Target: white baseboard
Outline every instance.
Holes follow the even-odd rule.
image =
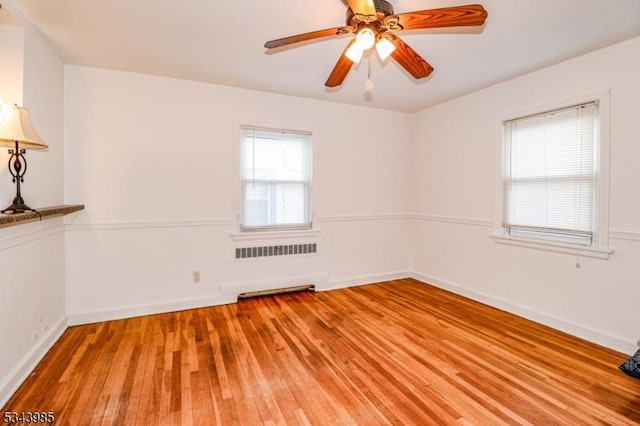
[[[204,307],[235,303],[239,294],[246,292],[290,287],[305,284],[314,284],[317,291],[325,291],[398,279],[406,278],[412,275],[407,270],[397,272],[354,277],[330,281],[327,273],[319,273],[310,275],[287,277],[267,281],[259,280],[247,282],[227,283],[220,285],[221,294],[200,298],[185,299],[161,303],[154,303],[100,311],[68,313],[68,326],[88,324],[98,322],[131,318],[141,316],[173,312]]]
[[[233,297],[226,295],[219,295],[207,297],[177,300],[169,302],[132,306],[109,310],[79,313],[70,313],[68,316],[68,323],[70,326],[87,324],[105,321],[117,320],[142,316],[193,309],[204,307],[221,305],[233,303],[237,301],[237,297]]]
[[[539,312],[523,306],[502,300],[486,294],[476,292],[437,277],[426,275],[416,271],[412,271],[411,277],[434,286],[471,299],[533,321],[567,333],[574,336],[629,355],[633,354],[637,350],[636,343],[614,335],[595,329],[578,324],[571,321],[547,314]]]
[[[327,273],[320,273],[302,276],[297,276],[268,280],[259,280],[247,282],[227,283],[220,285],[221,294],[200,298],[185,299],[176,301],[140,305],[100,311],[68,313],[68,322],[69,326],[130,318],[146,315],[150,315],[226,304],[235,303],[239,294],[246,292],[263,290],[308,284],[314,284],[317,291],[323,291],[402,278],[410,276],[409,272],[403,271],[394,273],[356,277],[334,281],[329,281]]]
[[[329,280],[326,285],[320,288],[315,289],[319,291],[327,291],[376,283],[407,278],[413,275],[408,271],[397,271],[389,273],[366,275],[335,280]]]
[[[0,381],[0,407],[4,406],[37,365],[62,335],[67,327],[67,318],[61,318],[35,343],[31,350],[27,352],[5,378]]]

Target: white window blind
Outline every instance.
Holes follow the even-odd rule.
[[[589,245],[593,243],[597,182],[597,165],[598,103],[593,102],[513,120],[505,122],[505,143],[503,185],[504,195],[503,226],[511,236],[534,238]]]
[[[241,172],[243,199],[242,228],[246,230],[285,227],[311,227],[309,207],[311,176],[311,137],[310,133],[243,127],[241,146]]]

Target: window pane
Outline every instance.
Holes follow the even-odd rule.
[[[263,226],[270,223],[269,216],[270,211],[269,200],[269,184],[245,184],[244,218],[243,223],[247,226]]]
[[[511,182],[511,189],[507,195],[509,209],[508,216],[510,226],[533,227],[542,227],[561,230],[591,231],[593,222],[592,211],[593,199],[591,175],[581,180],[572,178],[553,180],[524,180]]]
[[[310,179],[310,144],[307,138],[298,137],[294,139],[281,137],[277,138],[271,138],[265,135],[257,136],[250,132],[247,132],[244,139],[244,146],[243,178],[255,180],[306,181]]]
[[[306,184],[290,184],[274,184],[274,191],[275,201],[274,199],[276,224],[301,224],[307,222],[305,209],[306,203]]]
[[[307,185],[303,183],[257,183],[245,182],[245,189],[244,226],[270,226],[300,224],[308,223],[307,196]]]
[[[311,141],[309,135],[247,128],[243,130],[241,158],[241,170],[243,185],[244,208],[242,223],[243,227],[273,227],[289,225],[310,225],[309,204],[309,189],[311,177]]]

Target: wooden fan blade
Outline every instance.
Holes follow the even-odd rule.
[[[341,85],[349,72],[353,65],[352,61],[345,56],[346,52],[349,47],[353,42],[348,45],[347,46],[338,60],[334,68],[325,83],[325,86],[330,87],[335,87]]]
[[[464,6],[460,6],[419,11],[389,16],[385,21],[390,23],[390,29],[398,30],[403,29],[407,30],[416,29],[437,28],[461,26],[479,26],[483,25],[487,17],[487,12],[482,5],[468,5]]]
[[[385,36],[392,41],[396,48],[390,56],[396,61],[416,79],[424,78],[430,75],[433,71],[433,67],[428,63],[415,51],[398,37],[389,35]]]
[[[376,11],[375,6],[373,0],[346,0],[347,3],[352,10],[355,14],[366,15],[376,15]]]
[[[297,35],[291,36],[269,41],[265,43],[264,48],[270,49],[285,46],[287,45],[305,41],[332,36],[340,35],[353,32],[353,28],[349,26],[344,26],[342,27],[338,27],[325,29]]]

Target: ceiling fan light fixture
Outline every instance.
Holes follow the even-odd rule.
[[[354,63],[359,63],[363,55],[364,51],[358,44],[357,41],[354,40],[348,48],[345,53],[345,56]]]
[[[396,47],[392,41],[385,37],[381,37],[375,45],[377,53],[381,60],[383,61],[389,57],[396,49]]]
[[[340,56],[325,83],[325,87],[336,87],[342,84],[355,63],[360,63],[365,51],[369,50],[375,45],[378,56],[383,62],[390,56],[395,62],[415,79],[427,78],[433,71],[433,67],[405,42],[394,34],[402,30],[412,30],[455,27],[484,26],[488,13],[481,4],[474,4],[437,8],[396,14],[390,0],[341,0],[347,6],[346,25],[304,33],[268,41],[263,45],[267,49],[272,49],[313,40],[336,36],[355,35]]]
[[[373,30],[368,27],[364,27],[357,33],[356,38],[356,43],[360,48],[363,51],[370,49],[375,43],[376,36]]]

